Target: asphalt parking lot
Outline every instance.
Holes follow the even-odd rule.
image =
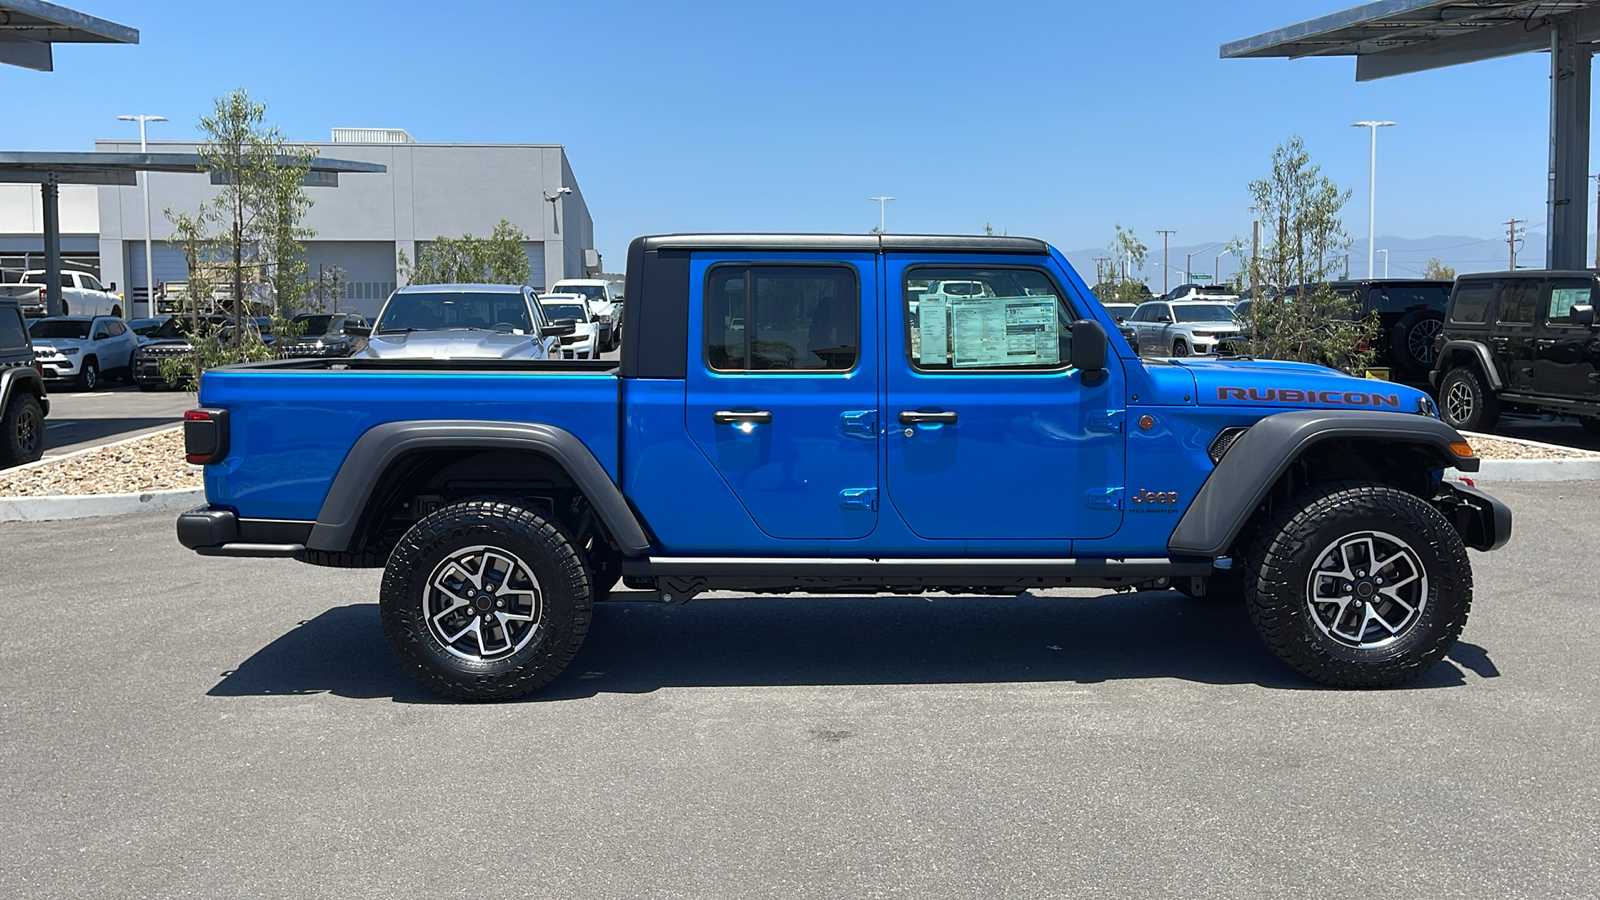
[[[0,526],[8,563],[0,574],[13,625],[0,633],[0,735],[8,756],[0,772],[0,896],[596,897],[819,896],[1593,897],[1600,871],[1600,729],[1595,482],[1493,487],[1518,512],[1517,536],[1504,552],[1475,556],[1478,602],[1461,645],[1421,682],[1405,689],[1349,693],[1311,687],[1267,655],[1239,607],[1196,605],[1171,592],[1119,595],[1080,591],[1014,599],[922,597],[708,599],[673,608],[635,602],[603,605],[576,663],[536,700],[502,705],[451,705],[419,690],[391,659],[377,626],[377,572],[317,569],[289,561],[201,559],[174,543],[170,514]]]
[[[46,420],[46,456],[57,456],[80,449],[155,431],[181,423],[183,412],[195,405],[194,395],[184,391],[141,392],[136,387],[119,385],[87,393],[53,389],[48,393],[52,409]]]

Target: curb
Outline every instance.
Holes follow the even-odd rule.
[[[1486,433],[1462,432],[1469,442],[1478,437],[1535,448],[1552,450],[1579,455],[1556,458],[1537,459],[1481,460],[1479,472],[1473,473],[1452,472],[1446,477],[1456,481],[1463,477],[1490,482],[1554,482],[1588,480],[1600,480],[1600,453],[1525,439]]]
[[[0,498],[0,522],[21,521],[48,521],[120,515],[150,511],[187,509],[204,502],[204,488],[182,488],[140,493],[77,495],[57,495],[40,497]]]

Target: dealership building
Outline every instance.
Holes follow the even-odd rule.
[[[524,232],[532,285],[540,288],[559,279],[597,275],[602,269],[587,205],[561,144],[420,144],[400,129],[334,129],[331,142],[308,144],[319,156],[384,165],[385,173],[340,173],[336,187],[306,187],[314,204],[302,223],[316,234],[304,243],[311,277],[337,266],[345,274],[340,307],[372,315],[403,278],[403,264],[435,237],[487,236],[503,218]],[[187,280],[187,264],[180,250],[166,242],[173,232],[162,210],[191,213],[216,194],[208,174],[141,173],[141,186],[62,184],[60,190],[62,259],[65,266],[90,271],[134,300],[144,299],[146,281],[143,179],[149,178],[154,283]],[[43,267],[43,219],[39,189],[34,185],[0,184],[0,266],[9,277],[24,269]],[[99,152],[139,153],[139,141],[96,141]],[[194,142],[151,142],[150,153],[195,152]]]

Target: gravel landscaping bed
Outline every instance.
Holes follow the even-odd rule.
[[[172,429],[109,446],[96,448],[59,459],[9,471],[0,471],[0,497],[32,497],[132,493],[201,487],[203,469],[185,462],[182,429]]]
[[[1600,458],[1600,453],[1511,438],[1497,437],[1468,432],[1463,434],[1482,460],[1589,459]]]

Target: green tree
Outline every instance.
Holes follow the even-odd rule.
[[[1320,364],[1362,375],[1373,356],[1366,337],[1377,333],[1377,317],[1359,318],[1359,305],[1353,297],[1335,292],[1326,282],[1335,275],[1351,242],[1338,215],[1351,195],[1322,174],[1297,135],[1274,150],[1270,175],[1250,182],[1248,191],[1265,219],[1260,256],[1247,260],[1240,278],[1258,301],[1251,303],[1251,355],[1260,358],[1290,360]]]
[[[1130,277],[1118,277],[1123,273],[1129,273],[1144,268],[1148,253],[1148,248],[1131,229],[1124,230],[1119,223],[1114,226],[1115,234],[1107,248],[1112,255],[1104,275],[1098,279],[1093,291],[1101,303],[1142,303],[1151,296],[1151,291],[1143,281]]]
[[[1428,260],[1422,272],[1422,278],[1427,279],[1433,279],[1454,280],[1456,276],[1456,270],[1452,267],[1443,264],[1440,259],[1435,257]]]
[[[402,253],[400,267],[407,281],[412,284],[445,284],[462,283],[527,284],[531,278],[531,269],[523,245],[529,236],[503,218],[494,228],[490,238],[478,238],[468,234],[458,238],[439,236],[419,250],[414,265]]]

